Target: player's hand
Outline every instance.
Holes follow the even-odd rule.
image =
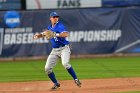
[[[37,39],[41,37],[39,36],[42,34],[36,33],[33,37],[33,39]]]

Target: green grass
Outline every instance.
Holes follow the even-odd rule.
[[[71,64],[75,70],[75,71],[80,79],[85,79],[102,78],[115,78],[122,77],[120,78],[129,77],[140,77],[140,73],[139,75],[140,69],[140,57],[120,57],[118,58],[99,58],[87,59],[89,58],[81,59],[71,59]],[[18,81],[22,81],[41,80],[49,80],[49,79],[45,73],[44,70],[45,60],[38,60],[34,61],[30,61],[22,62],[15,61],[17,62],[0,62],[0,82],[6,82]],[[61,64],[60,60],[54,69],[57,79],[61,80],[65,80],[72,79],[72,78],[67,72]]]

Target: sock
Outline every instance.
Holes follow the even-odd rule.
[[[51,79],[54,84],[58,84],[57,80],[56,79],[55,75],[52,71],[49,75],[48,73],[48,77]]]
[[[75,73],[75,72],[71,66],[68,70],[67,68],[67,70],[71,76],[72,76],[74,80],[78,78],[77,77]]]

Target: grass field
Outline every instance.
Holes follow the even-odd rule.
[[[77,74],[80,79],[84,79],[103,78],[115,78],[122,77],[120,78],[129,77],[140,77],[140,57],[118,57],[116,58],[95,58],[89,59],[85,58],[79,59],[71,59],[71,63]],[[24,62],[20,61],[12,62],[0,62],[0,82],[6,82],[19,81],[44,80],[49,80],[44,71],[45,60],[37,60],[35,61],[28,61]],[[65,80],[72,79],[71,77],[63,67],[61,64],[60,60],[59,62],[54,69],[54,71],[57,77],[57,79],[61,80]]]

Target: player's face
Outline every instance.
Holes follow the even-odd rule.
[[[50,20],[52,24],[54,24],[58,22],[59,18],[58,16],[53,16],[55,17],[51,17]]]

